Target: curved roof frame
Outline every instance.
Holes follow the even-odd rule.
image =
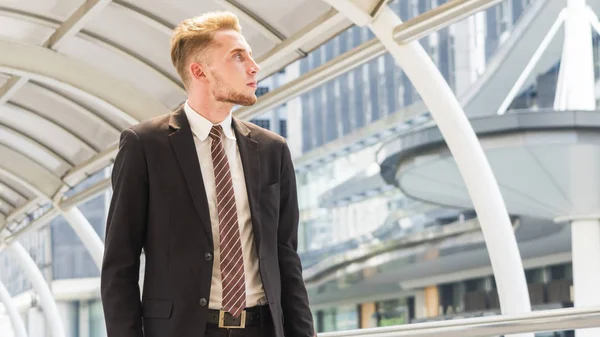
[[[44,47],[18,45],[4,40],[4,50],[12,50],[12,56],[5,52],[1,61],[1,70],[5,73],[13,75],[0,90],[0,102],[4,103],[31,79],[36,79],[40,82],[60,87],[69,91],[78,91],[83,85],[87,77],[104,79],[105,83],[104,94],[87,89],[83,89],[82,94],[102,100],[101,104],[111,110],[115,111],[131,123],[143,119],[148,110],[157,114],[166,112],[166,108],[159,103],[141,95],[130,88],[84,64],[71,59],[67,56],[52,53]],[[65,40],[76,35],[95,12],[100,10],[110,2],[106,0],[96,1],[92,0],[85,3],[68,19],[64,23],[60,24],[49,19],[24,13],[2,9],[2,14],[45,25],[56,29],[55,33],[43,45],[51,49],[58,49]],[[51,201],[55,195],[48,190],[42,191],[41,184],[37,184],[16,174],[16,170],[8,164],[0,163],[2,171],[25,188],[44,200]],[[106,48],[118,51],[145,64],[153,71],[157,69],[140,58],[99,39],[93,41],[102,44]],[[48,68],[65,69],[67,73],[78,62],[78,71],[85,70],[81,73],[88,76],[64,76]],[[63,189],[67,183],[52,173],[46,172],[46,178],[58,184],[56,190]],[[39,143],[27,136],[18,134],[27,140],[37,145],[40,150],[49,155],[57,156],[48,147]],[[126,101],[131,99],[131,94],[137,97],[135,104],[141,104],[147,108],[145,114],[141,108],[135,114],[135,108],[131,105],[127,106]],[[3,221],[12,218],[17,218],[19,211],[26,212],[29,207],[22,207],[5,216]],[[65,158],[58,156],[64,162],[68,163],[71,173],[79,171],[84,167],[80,166],[73,168],[74,164]],[[44,67],[37,67],[31,61],[35,59],[43,59]],[[125,90],[119,98],[115,93],[120,89]],[[81,139],[71,132],[63,128],[64,132]],[[95,38],[84,33],[84,37],[90,39]],[[18,52],[14,48],[30,49]],[[99,150],[90,148],[97,156]],[[52,60],[48,60],[52,56],[60,56]],[[84,144],[89,147],[88,142],[82,140]],[[29,58],[30,63],[22,62]],[[24,156],[34,163],[31,157]],[[70,71],[72,75],[76,75],[74,71]],[[6,154],[4,158],[11,160]],[[135,117],[130,116],[133,111]],[[11,156],[18,156],[15,152]],[[26,56],[20,59],[19,55]],[[114,84],[121,88],[116,89]],[[181,88],[180,83],[175,84]],[[99,116],[96,121],[100,122]],[[27,206],[34,200],[30,201]]]
[[[0,123],[0,132],[5,132],[12,135],[13,137],[18,138],[22,141],[34,146],[36,150],[43,153],[48,157],[52,157],[60,163],[71,168],[75,165],[69,159],[62,156],[51,149],[45,145],[24,134],[19,131]],[[34,161],[38,161],[34,157],[34,155],[29,153],[29,151],[24,150],[14,147],[10,144],[2,144],[14,150],[22,153]]]
[[[36,91],[44,94],[44,95],[52,97],[53,100],[62,105],[70,108],[91,121],[96,124],[107,130],[113,131],[116,135],[120,133],[119,127],[115,124],[102,118],[101,117],[82,105],[57,92],[49,87],[41,85],[40,83],[29,82],[27,85],[34,86]],[[37,111],[31,111],[35,113]],[[99,151],[101,149],[95,149]]]
[[[183,85],[181,81],[142,56],[137,54],[126,47],[115,43],[86,30],[83,30],[77,33],[78,37],[85,39],[108,50],[115,52],[135,61],[143,64],[147,67],[149,71],[155,72],[164,77],[166,81],[172,82],[174,86],[180,87],[183,91]],[[63,27],[60,21],[39,15],[6,8],[0,8],[0,16],[9,17],[60,31]],[[49,49],[57,50],[55,46],[59,47],[63,45],[58,43]],[[44,44],[48,45],[49,41]]]
[[[62,91],[69,93],[73,92],[91,99],[105,110],[125,118],[130,125],[154,115],[168,112],[166,107],[138,92],[133,88],[83,63],[63,54],[53,52],[49,49],[59,49],[68,38],[77,35],[143,64],[151,71],[159,73],[166,80],[182,87],[180,81],[147,60],[124,47],[86,31],[80,31],[92,17],[110,3],[125,8],[150,21],[152,25],[169,34],[173,27],[167,22],[127,1],[88,0],[67,19],[63,22],[27,12],[0,7],[0,16],[6,16],[56,29],[55,33],[41,46],[26,45],[0,40],[0,49],[11,51],[0,56],[0,72],[13,75],[0,90],[0,104],[8,102],[12,96],[30,80],[40,83],[41,87],[58,88]],[[302,29],[287,38],[248,9],[233,0],[214,0],[222,6],[236,13],[268,39],[277,44],[274,48],[257,59],[263,70],[259,79],[263,79],[306,54],[301,47],[323,34],[335,35],[343,30],[339,27],[344,21],[345,29],[351,25],[344,14],[332,8]],[[6,222],[16,219],[43,200],[52,202],[54,206],[69,204],[86,196],[86,190],[63,201],[64,193],[91,174],[110,164],[117,152],[117,145],[113,145],[99,152],[96,147],[94,157],[77,165],[67,162],[71,166],[63,177],[52,176],[50,180],[62,184],[54,194],[41,192],[40,186],[3,168],[3,172],[14,175],[20,185],[37,196],[15,210],[7,216]],[[78,109],[97,122],[110,125],[115,131],[116,127],[93,112],[80,105]],[[374,14],[382,8],[389,0],[372,0]],[[50,156],[53,152],[47,145],[37,142],[38,148]],[[110,186],[110,181],[103,181],[92,189],[100,191]],[[92,87],[85,79],[90,77],[97,79]],[[36,142],[29,137],[22,135],[26,141]],[[67,101],[78,104],[67,97],[61,96]],[[318,76],[313,75],[312,80],[317,82]],[[293,61],[288,57],[295,54]],[[65,128],[65,132],[73,133]],[[332,34],[334,26],[336,31]]]
[[[34,80],[49,87],[57,87],[67,92],[76,92],[96,100],[101,106],[125,118],[132,124],[149,117],[146,112],[153,111],[167,112],[165,108],[156,102],[144,103],[142,109],[138,103],[148,99],[138,94],[134,104],[126,104],[131,101],[131,90],[124,85],[86,65],[67,56],[51,52],[50,49],[58,50],[67,39],[76,35],[92,41],[146,65],[149,70],[160,73],[167,80],[182,88],[181,83],[155,65],[123,47],[81,29],[92,16],[111,2],[106,0],[88,0],[64,22],[22,11],[0,7],[0,16],[6,16],[56,29],[55,33],[40,47],[0,40],[0,49],[12,51],[0,56],[0,71],[11,76],[4,86],[0,88],[0,104],[9,102],[12,96],[28,82]],[[306,54],[298,47],[318,34],[341,22],[345,17],[334,10],[329,12],[316,20],[298,34],[286,40],[284,36],[260,19],[253,13],[234,1],[224,0],[218,2],[250,23],[265,36],[278,44],[271,52],[260,60],[267,68],[280,65],[277,61],[285,54],[296,52],[300,58]],[[50,174],[51,180],[56,182],[60,181],[64,184],[56,196],[41,192],[40,186],[15,174],[14,170],[1,169],[38,197],[45,200],[59,199],[66,190],[89,175],[89,169],[109,165],[116,154],[116,145],[99,153],[95,148],[96,157],[78,166],[57,154],[47,146],[20,132],[17,135],[25,141],[35,144],[38,150],[69,165],[69,171],[63,178]],[[141,16],[169,34],[173,27],[131,4],[124,1],[111,1],[116,5],[124,7]],[[19,212],[26,212],[30,205],[39,202],[32,199],[25,205],[14,210],[5,220],[13,220],[19,217]],[[102,84],[94,87],[84,85],[87,77],[103,79]],[[86,111],[86,115],[101,123],[109,123],[90,111],[80,106],[79,111]],[[20,153],[33,163],[36,161],[25,153]],[[41,65],[30,62],[34,60],[42,60]],[[63,128],[64,131],[76,137],[72,132]],[[63,102],[71,100],[63,96]],[[65,69],[57,73],[56,69]],[[105,181],[103,188],[108,187]]]
[[[20,105],[14,102],[8,102],[8,103],[3,104],[11,109],[18,110],[33,115],[37,118],[39,118],[50,124],[54,127],[61,130],[61,132],[71,135],[78,143],[77,145],[91,152],[96,153],[100,151],[100,150],[90,143],[89,139],[85,139],[74,133],[68,130],[63,126],[29,108]],[[23,136],[37,143],[33,138],[22,133],[19,133]],[[69,162],[69,159],[66,158],[62,158],[64,161]],[[39,144],[46,148],[49,148],[45,145]],[[70,165],[74,165],[72,162]]]

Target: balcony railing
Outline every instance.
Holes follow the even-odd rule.
[[[318,334],[321,337],[344,337],[357,336],[380,337],[437,337],[441,336],[448,337],[484,337],[525,333],[561,331],[600,327],[600,307],[591,307],[587,308],[572,308],[538,311],[522,314],[481,317],[402,325],[390,327],[374,328],[325,333]]]

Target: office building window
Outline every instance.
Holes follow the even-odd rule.
[[[349,50],[348,47],[348,41],[350,37],[348,30],[347,30],[343,32],[338,36],[339,40],[339,45],[337,44],[335,45],[339,48],[336,51],[336,56],[338,56],[344,53]]]
[[[393,326],[405,324],[409,322],[408,307],[405,299],[390,299],[379,302],[376,302],[377,310],[375,314],[375,318],[377,322],[377,326],[380,327]]]
[[[365,117],[364,100],[365,86],[367,84],[363,76],[364,75],[363,70],[365,66],[364,65],[353,70],[355,79],[356,77],[357,79],[354,84],[355,88],[353,96],[355,99],[355,110],[354,112],[356,124],[355,125],[355,129],[362,128],[365,124]]]
[[[386,91],[387,106],[388,114],[396,112],[397,108],[397,93],[398,87],[396,79],[397,73],[399,71],[396,67],[393,58],[389,53],[384,56],[385,65],[384,63],[384,73],[386,84],[385,83]]]
[[[600,75],[600,56],[599,49],[600,43],[600,38],[597,34],[593,34],[593,61],[594,65],[595,79],[598,79]]]
[[[313,90],[313,105],[312,126],[314,138],[313,141],[314,147],[318,147],[324,144],[324,140],[323,125],[322,120],[325,101],[323,95],[324,87],[319,87]]]
[[[287,121],[285,120],[280,120],[279,122],[279,126],[280,134],[282,137],[287,138]]]
[[[324,115],[324,122],[325,142],[328,142],[338,138],[338,133],[337,110],[338,100],[335,94],[335,83],[331,81],[326,84],[326,90],[324,90],[324,100],[326,103],[326,109]]]
[[[511,8],[511,1],[504,1],[497,6],[496,17],[497,15],[497,35],[502,37],[502,34],[506,32],[510,29],[512,21]]]
[[[411,18],[410,11],[409,1],[403,0],[401,1],[399,1],[399,15],[402,21],[406,21]]]
[[[300,74],[303,74],[309,71],[309,62],[308,57],[307,57],[300,59]]]
[[[312,145],[312,139],[310,118],[311,111],[310,113],[311,106],[310,101],[309,94],[305,94],[301,96],[302,108],[302,123],[301,127],[302,133],[302,152],[308,152],[312,148],[311,143]]]
[[[486,62],[488,61],[495,51],[498,45],[499,38],[498,29],[498,25],[497,14],[498,6],[494,6],[489,8],[486,12],[486,21],[487,25],[485,41],[486,47]]]
[[[269,92],[269,88],[267,87],[263,87],[259,86],[256,91],[256,96],[259,97],[264,95],[265,94]]]
[[[377,58],[369,62],[369,92],[368,96],[370,101],[369,103],[370,107],[369,119],[367,120],[370,122],[378,120],[380,117],[380,104],[381,100],[380,95],[381,90],[379,90],[379,79],[378,62],[382,57]]]
[[[258,126],[268,130],[270,130],[270,120],[266,119],[254,119],[250,121]]]
[[[414,100],[413,91],[413,87],[411,82],[407,75],[404,73],[402,73],[403,98],[403,106],[407,106],[412,104]]]
[[[349,78],[347,73],[340,77],[339,82],[340,88],[340,120],[342,125],[342,129],[341,134],[345,135],[349,133],[352,129],[350,106]]]
[[[351,44],[352,48],[359,46],[363,42],[361,38],[361,28],[356,26],[353,26],[352,29],[352,40]]]
[[[335,44],[337,44],[337,37],[325,44],[324,60],[324,64],[325,63],[329,61],[335,57]]]
[[[454,90],[455,90],[456,77],[455,66],[455,57],[454,59],[455,43],[453,35],[449,35],[448,38],[448,48],[447,52],[448,52],[447,56],[448,70],[448,76],[447,81],[450,87]]]
[[[104,316],[102,306],[102,304],[100,300],[89,301],[89,337],[99,337],[106,336],[107,333],[104,321]]]
[[[358,320],[359,316],[358,309],[356,305],[347,305],[343,306],[336,307],[336,327],[338,331],[359,329],[359,322]]]

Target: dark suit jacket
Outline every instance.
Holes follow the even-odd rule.
[[[204,335],[210,290],[214,247],[207,199],[190,126],[182,107],[173,113],[144,122],[122,132],[119,151],[116,157],[112,174],[113,194],[107,221],[104,257],[101,274],[101,292],[108,337],[200,337]],[[260,263],[260,273],[274,322],[277,337],[313,337],[313,321],[303,280],[301,263],[297,251],[298,206],[294,169],[285,139],[274,133],[234,118],[233,125],[242,161],[247,187],[256,247]],[[143,291],[140,297],[139,278],[140,256],[142,248],[145,254],[145,270]]]

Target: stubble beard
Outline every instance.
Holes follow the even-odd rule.
[[[228,89],[221,77],[214,73],[213,74],[216,81],[215,89],[213,90],[213,94],[217,101],[239,105],[244,106],[248,106],[252,105],[256,103],[257,99],[256,95],[254,93],[250,94],[246,94],[239,92],[237,92],[232,89]]]

